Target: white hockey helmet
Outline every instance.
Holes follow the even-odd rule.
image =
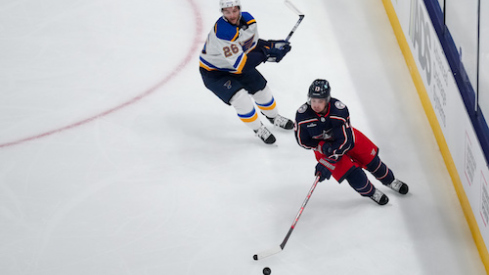
[[[222,12],[222,9],[232,7],[237,6],[241,8],[241,5],[240,0],[220,0],[220,9]]]

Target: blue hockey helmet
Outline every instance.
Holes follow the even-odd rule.
[[[327,104],[330,101],[331,97],[331,88],[328,81],[323,79],[315,79],[311,85],[310,85],[308,93],[308,98],[315,98],[326,99]]]

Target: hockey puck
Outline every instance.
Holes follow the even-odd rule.
[[[258,256],[256,253],[253,257],[253,258],[256,262],[258,260]]]
[[[271,269],[269,267],[265,267],[263,270],[263,274],[266,275],[270,275],[271,273]]]

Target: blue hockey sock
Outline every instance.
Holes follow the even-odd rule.
[[[366,166],[368,171],[373,175],[380,181],[385,185],[388,185],[393,182],[395,178],[393,172],[382,162],[378,156],[377,156]]]
[[[360,195],[369,197],[372,196],[375,191],[375,187],[372,184],[368,179],[364,171],[360,168],[355,168],[346,178],[346,179],[352,188],[356,190]]]

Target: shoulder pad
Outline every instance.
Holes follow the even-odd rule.
[[[297,111],[297,112],[302,114],[303,113],[307,110],[308,106],[307,102],[306,104],[305,102]]]
[[[239,28],[229,23],[221,17],[216,23],[214,27],[214,31],[217,37],[217,38],[233,42],[234,41],[238,38],[239,32]]]
[[[334,104],[337,109],[341,110],[346,108],[346,105],[340,101],[338,99]]]
[[[252,15],[250,13],[246,12],[242,12],[241,15],[244,20],[245,21],[247,25],[252,25],[250,24],[256,23],[256,21]]]
[[[308,120],[316,117],[315,113],[311,108],[309,104],[305,103],[299,107],[296,113],[296,120],[299,121]]]
[[[345,117],[349,116],[349,112],[347,107],[344,103],[339,100],[335,98],[331,98],[330,104],[331,108],[330,113],[332,115]]]

